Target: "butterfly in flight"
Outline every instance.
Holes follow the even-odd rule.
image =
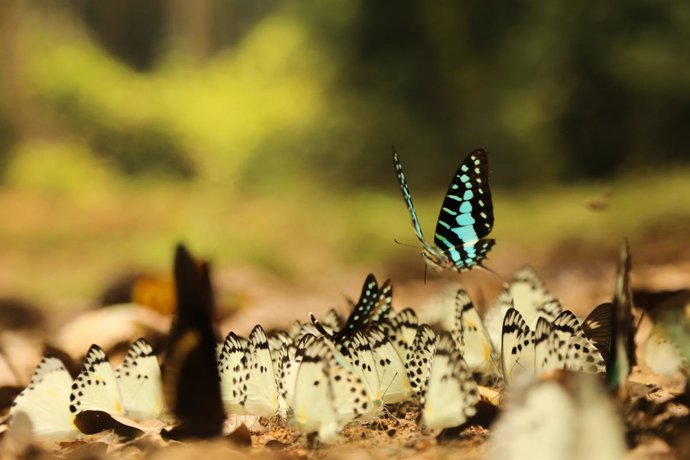
[[[453,178],[442,204],[434,235],[434,246],[427,242],[424,238],[398,155],[393,150],[393,159],[396,173],[404,199],[409,210],[416,235],[423,247],[422,255],[427,264],[439,270],[448,269],[460,272],[479,266],[484,268],[482,262],[495,243],[494,239],[485,238],[492,230],[494,219],[492,203],[488,180],[488,154],[482,149],[477,149],[469,154],[462,163]]]

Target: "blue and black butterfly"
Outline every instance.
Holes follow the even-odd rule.
[[[494,219],[492,202],[488,179],[488,158],[484,149],[477,149],[469,154],[462,163],[453,178],[442,204],[434,236],[434,246],[425,241],[397,153],[393,150],[393,159],[396,172],[403,196],[409,210],[416,235],[423,247],[422,254],[427,264],[437,269],[450,269],[460,272],[478,266],[483,267],[482,262],[496,240],[483,238],[492,231]]]
[[[392,309],[392,287],[390,280],[386,280],[379,288],[376,278],[373,274],[369,274],[366,278],[358,302],[354,306],[353,310],[342,327],[338,330],[330,333],[319,323],[313,315],[310,315],[312,322],[319,332],[331,340],[342,353],[346,355],[349,354],[347,346],[351,340],[355,333],[363,331],[369,326],[379,323],[389,317]]]

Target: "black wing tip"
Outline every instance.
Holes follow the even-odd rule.
[[[470,156],[477,156],[481,158],[479,159],[483,159],[488,160],[488,154],[486,150],[482,147],[478,147],[470,152]]]

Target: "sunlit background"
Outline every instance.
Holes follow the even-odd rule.
[[[98,303],[104,290],[126,273],[168,274],[175,242],[184,240],[197,255],[212,259],[223,303],[239,307],[277,303],[310,305],[309,294],[339,305],[343,292],[355,296],[367,271],[421,284],[425,272],[417,250],[394,243],[416,244],[391,164],[391,145],[399,151],[425,231],[431,235],[447,183],[466,153],[481,146],[489,152],[496,221],[492,236],[498,240],[487,264],[506,278],[518,267],[529,262],[576,300],[581,280],[598,282],[596,296],[609,295],[619,241],[629,237],[638,268],[637,283],[655,282],[665,288],[690,285],[690,59],[690,3],[635,0],[623,3],[513,2],[343,1],[296,2],[225,0],[113,0],[56,2],[3,0],[0,9],[0,296],[22,297],[47,309],[77,309]],[[472,274],[476,277],[500,287],[489,273]]]

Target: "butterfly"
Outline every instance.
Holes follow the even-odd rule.
[[[463,289],[458,289],[456,296],[455,320],[452,335],[461,354],[472,372],[490,375],[498,374],[494,359],[494,351],[490,337],[482,321],[467,292]]]
[[[554,369],[559,369],[592,373],[605,373],[606,369],[605,361],[594,342],[587,338],[577,317],[570,310],[564,310],[552,323],[543,318],[539,318],[535,333],[535,370],[537,374],[547,372]]]
[[[392,404],[401,402],[409,399],[412,394],[412,389],[404,361],[396,350],[394,346],[383,331],[377,327],[370,327],[364,333],[365,337],[371,346],[372,351],[375,361],[382,398],[383,404]]]
[[[338,423],[333,391],[329,379],[328,354],[329,348],[325,343],[323,338],[314,338],[314,340],[309,340],[299,352],[300,357],[294,380],[294,388],[288,396],[293,416],[291,424],[298,429],[307,433],[318,432],[321,441],[328,442],[335,439],[340,428]]]
[[[229,332],[224,341],[218,363],[222,400],[226,412],[230,414],[246,414],[245,410],[241,403],[244,393],[241,379],[244,375],[242,370],[240,364],[245,354],[248,343],[246,339],[237,335],[233,332]]]
[[[503,322],[503,329],[501,343],[501,357],[502,371],[504,380],[508,385],[519,374],[524,374],[533,375],[535,371],[535,334],[529,327],[519,312],[515,308],[510,308],[506,313]]]
[[[214,315],[214,294],[211,282],[211,269],[209,264],[196,261],[184,245],[178,244],[175,250],[174,263],[174,274],[177,309],[167,342],[166,359],[162,374],[164,395],[167,407],[175,417],[177,425],[161,433],[165,438],[178,440],[185,438],[206,438],[216,436],[222,432],[225,415],[223,408],[216,350],[218,340],[212,319]]]
[[[379,406],[383,404],[383,390],[380,377],[380,373],[372,347],[364,332],[358,330],[347,344],[348,349],[346,356],[347,362],[342,365],[351,367],[358,377],[363,381],[369,397],[373,402]]]
[[[564,310],[554,321],[549,321],[543,317],[539,317],[535,329],[531,329],[517,310],[510,308],[504,319],[501,353],[502,370],[506,384],[511,384],[517,374],[533,376],[556,369],[596,373],[605,373],[605,363],[595,344],[586,337],[576,316],[568,310]]]
[[[85,410],[100,410],[112,415],[126,415],[120,391],[114,371],[105,353],[99,346],[94,344],[89,349],[84,359],[81,371],[74,381],[71,387],[69,410],[74,415]]]
[[[386,321],[382,321],[377,325],[384,333],[404,362],[404,360],[409,352],[413,350],[413,344],[419,323],[417,316],[414,310],[410,308],[406,308],[395,315],[391,315]]]
[[[250,334],[248,344],[239,366],[240,370],[242,397],[241,404],[248,414],[269,418],[275,415],[279,410],[278,388],[273,367],[273,362],[267,338],[262,327],[257,324]]]
[[[287,419],[291,414],[291,405],[293,400],[298,370],[306,348],[316,337],[311,334],[305,334],[298,343],[284,343],[278,353],[277,375],[276,380],[278,388],[280,406],[279,411],[280,415],[283,419]]]
[[[483,267],[482,262],[496,241],[484,238],[491,232],[494,221],[493,207],[488,179],[488,156],[482,148],[470,153],[461,164],[452,180],[441,207],[435,231],[433,247],[424,238],[397,152],[393,151],[393,160],[396,173],[403,197],[410,213],[415,233],[423,248],[422,255],[428,265],[439,270],[448,269],[460,272],[478,266]]]
[[[68,438],[78,433],[77,429],[73,422],[73,415],[69,409],[69,404],[72,382],[72,378],[62,362],[56,357],[43,357],[37,366],[31,378],[29,385],[15,398],[10,409],[10,428],[15,424],[19,416],[26,416],[31,423],[32,431],[34,435],[49,439],[63,439]]]
[[[412,350],[408,354],[405,361],[409,379],[413,390],[416,395],[421,397],[426,390],[429,373],[436,348],[436,335],[429,325],[423,324],[418,327],[413,344]]]
[[[488,460],[548,459],[620,459],[626,456],[625,430],[615,407],[595,376],[581,373],[560,372],[552,377],[520,386],[512,387],[503,410],[493,426],[488,445]]]
[[[629,243],[625,240],[620,249],[613,301],[613,315],[611,333],[611,345],[610,358],[607,368],[607,373],[611,387],[624,390],[624,383],[632,368],[636,365],[635,344],[634,340],[637,328],[633,323],[633,312],[632,297],[630,285],[630,274],[632,265]]]
[[[453,338],[448,332],[443,332],[438,338],[432,364],[430,369],[427,387],[422,400],[423,407],[422,414],[424,424],[429,428],[449,428],[463,424],[468,418],[476,414],[476,405],[479,400],[479,393],[477,383],[472,377],[472,373],[457,347]]]
[[[350,350],[349,346],[355,333],[365,330],[367,326],[379,323],[387,318],[392,310],[392,287],[389,280],[385,281],[379,288],[376,278],[373,274],[369,274],[366,278],[358,301],[343,326],[334,332],[329,327],[325,327],[310,313],[310,317],[313,325],[320,334],[330,339],[342,354],[347,356]]]
[[[503,321],[508,310],[512,308],[517,310],[530,328],[535,328],[539,316],[552,322],[563,310],[561,304],[546,288],[544,283],[533,269],[528,266],[524,266],[515,273],[508,287],[501,292],[493,306],[487,311],[484,317],[484,324],[488,332],[495,350],[500,349]]]
[[[146,420],[158,418],[164,412],[164,406],[160,366],[151,346],[144,338],[140,338],[131,345],[124,360],[115,370],[115,375],[127,416],[135,420]]]
[[[312,336],[302,343],[298,351],[299,363],[295,378],[293,396],[288,398],[292,411],[292,425],[304,432],[318,432],[320,441],[327,442],[335,440],[340,429],[346,424],[372,411],[373,407],[363,382],[352,370],[341,365],[334,355],[335,351],[326,338]]]

